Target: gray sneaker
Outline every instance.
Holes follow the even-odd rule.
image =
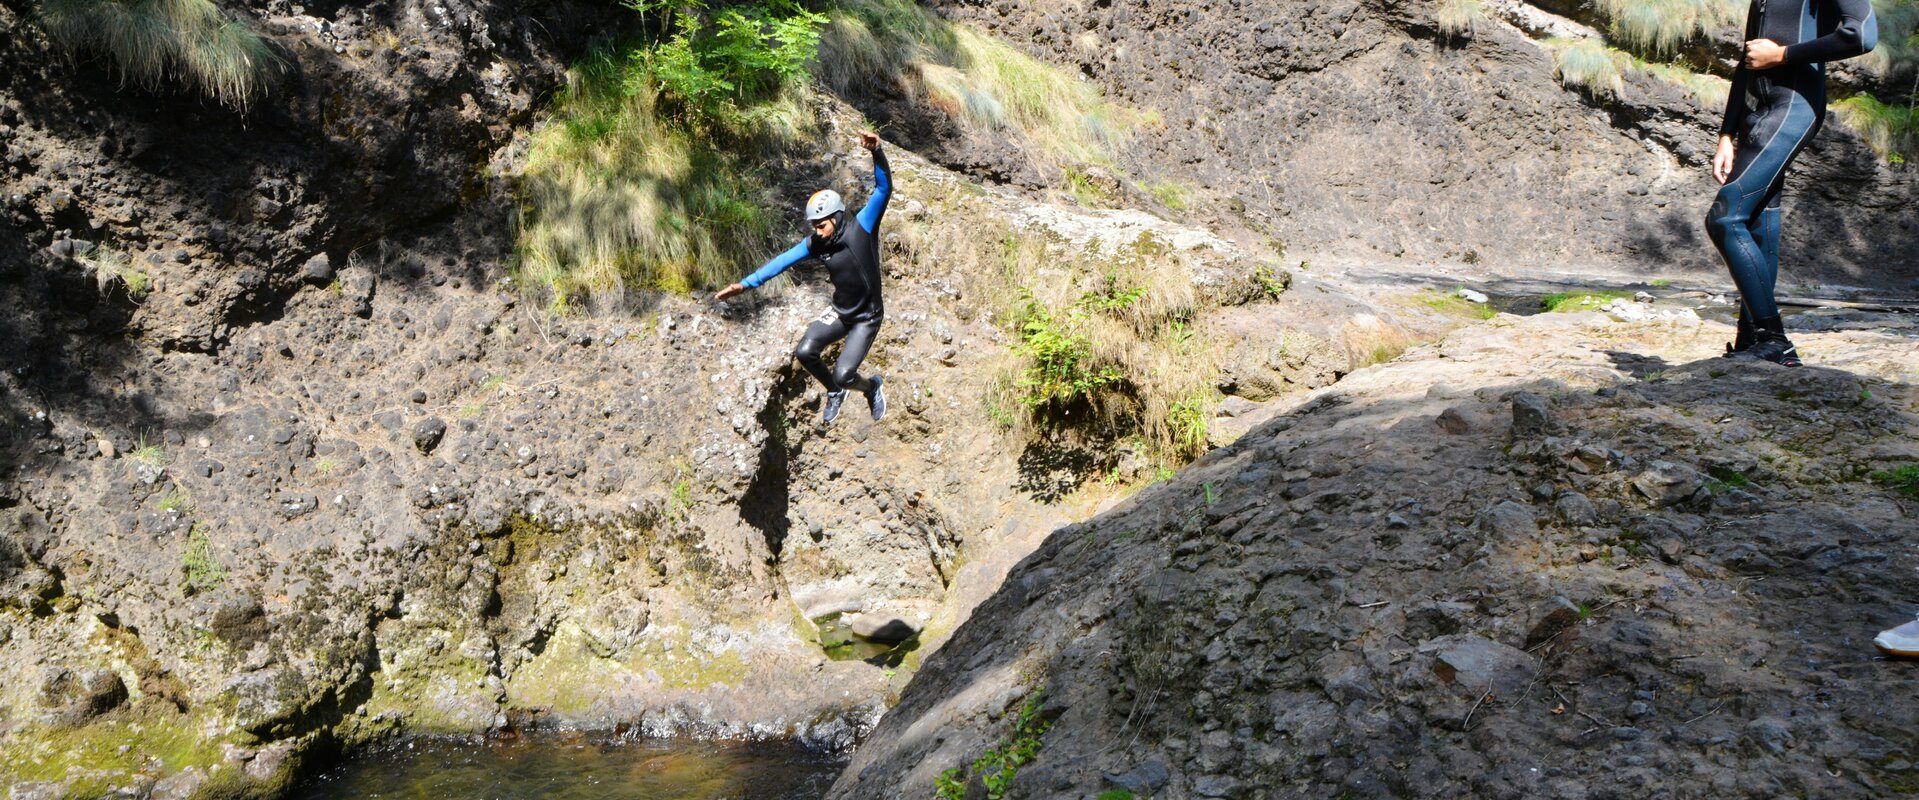
[[[1897,627],[1882,632],[1875,638],[1874,643],[1877,648],[1888,655],[1906,657],[1919,657],[1919,618]]]
[[[833,423],[839,415],[842,404],[846,394],[845,390],[827,392],[823,408],[823,424]]]
[[[882,420],[887,408],[887,404],[883,389],[883,378],[877,374],[871,378],[871,390],[867,393],[872,419],[876,421]]]

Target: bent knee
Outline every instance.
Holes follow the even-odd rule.
[[[819,360],[823,349],[821,346],[808,342],[804,342],[795,348],[792,353],[793,357],[803,362],[815,362]]]

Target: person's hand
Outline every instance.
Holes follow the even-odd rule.
[[[1719,138],[1719,143],[1715,154],[1712,160],[1712,174],[1716,181],[1723,185],[1730,177],[1734,163],[1736,150],[1733,136],[1729,134],[1722,134]]]
[[[1773,40],[1767,39],[1756,39],[1745,42],[1746,64],[1749,68],[1760,70],[1770,69],[1785,63],[1785,48]]]
[[[724,301],[728,299],[739,295],[745,292],[747,288],[739,283],[734,283],[719,291],[713,298],[717,301]]]
[[[869,130],[861,130],[858,134],[858,138],[860,146],[870,151],[876,150],[880,145],[880,139],[877,134]]]

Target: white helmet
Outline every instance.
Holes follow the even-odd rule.
[[[815,221],[826,218],[844,211],[845,207],[839,194],[832,190],[828,189],[817,192],[810,197],[806,205],[806,216],[809,221]]]

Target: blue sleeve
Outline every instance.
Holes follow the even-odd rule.
[[[743,286],[750,288],[756,288],[810,255],[809,240],[802,240],[792,248],[770,260],[760,268],[740,281]]]
[[[857,221],[868,234],[876,232],[889,200],[891,192],[890,169],[883,148],[874,148],[873,153],[875,176],[875,185],[874,192],[865,206],[857,215]]]

